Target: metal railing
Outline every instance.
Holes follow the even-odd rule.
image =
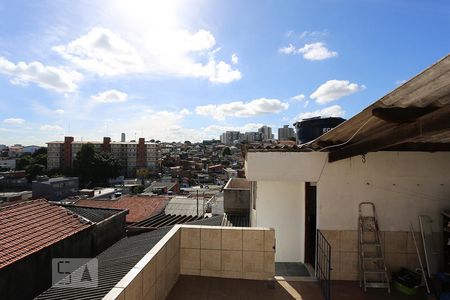
[[[331,274],[331,246],[322,233],[319,229],[317,229],[316,238],[316,276],[320,288],[322,293],[325,300],[331,300],[330,272]]]

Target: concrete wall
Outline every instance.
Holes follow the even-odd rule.
[[[380,230],[390,232],[397,232],[402,236],[408,233],[410,221],[418,231],[418,215],[423,214],[429,215],[433,220],[433,231],[437,232],[442,231],[440,211],[450,209],[450,153],[446,152],[427,153],[421,152],[379,152],[366,154],[365,163],[359,156],[328,164],[326,153],[296,152],[285,153],[281,152],[265,152],[253,153],[247,153],[246,165],[247,179],[257,182],[256,197],[256,213],[252,214],[257,226],[270,226],[277,230],[277,253],[276,260],[292,259],[303,260],[304,219],[304,182],[317,182],[317,225],[320,230],[342,232],[357,230],[358,204],[364,201],[371,201],[375,203],[379,220]],[[403,247],[396,254],[403,253]],[[356,248],[351,251],[357,252]]]
[[[114,299],[127,300],[153,299],[165,299],[176,282],[180,274],[180,236],[179,227],[175,226],[123,277],[110,291],[103,299],[106,300]]]
[[[166,298],[177,281],[180,274],[190,275],[263,280],[273,278],[275,270],[274,259],[274,251],[275,233],[273,229],[267,228],[247,228],[189,225],[175,225],[116,285],[103,299],[107,300],[118,299],[125,300],[156,299],[161,300]]]
[[[12,264],[0,269],[0,283],[1,299],[8,300],[32,299],[40,294],[50,287],[52,283],[52,258],[68,258],[91,257],[93,256],[92,250],[90,246],[92,240],[91,231],[92,227],[87,228],[68,237],[56,243],[42,249],[17,261]]]
[[[255,280],[270,280],[275,274],[275,266],[274,262],[275,254],[275,230],[268,228],[252,228],[230,227],[205,226],[183,225],[181,229],[180,257],[181,263],[181,274],[190,275],[230,278],[250,279]]]
[[[49,288],[52,283],[52,258],[73,258],[94,257],[124,236],[126,223],[125,222],[125,213],[121,213],[113,216],[101,222],[87,228],[25,257],[10,265],[0,269],[0,283],[1,299],[31,299],[37,296]]]
[[[258,181],[256,195],[256,226],[261,227],[269,227],[274,228],[277,234],[276,245],[276,253],[275,260],[279,262],[288,262],[303,261],[304,257],[304,225],[305,221],[304,216],[305,203],[304,198],[305,194],[304,189],[304,183],[293,181]]]
[[[327,163],[317,184],[318,198],[318,224],[320,229],[335,230],[353,230],[357,227],[358,209],[358,203],[365,201],[375,202],[381,229],[388,231],[408,231],[410,222],[418,229],[418,215],[423,214],[428,215],[434,220],[433,231],[442,231],[440,211],[450,208],[450,153],[392,152],[369,153],[364,164],[360,156],[333,163]]]
[[[427,214],[434,220],[433,231],[441,230],[439,223],[441,210],[450,208],[449,198],[450,192],[450,152],[427,153],[423,152],[379,152],[366,154],[366,163],[362,162],[361,156],[355,157],[332,163],[327,162],[325,153],[297,152],[283,153],[277,152],[253,153],[249,152],[247,156],[246,164],[247,180],[256,181],[279,181],[317,182],[318,228],[328,230],[356,230],[358,213],[358,203],[365,201],[371,201],[375,203],[379,217],[380,225],[383,230],[392,231],[409,231],[409,222],[413,222],[417,227],[419,214]],[[276,201],[282,194],[272,197],[272,201]]]
[[[231,178],[227,183],[224,189],[224,209],[225,213],[247,213],[250,211],[251,199],[251,183],[245,179],[239,178]]]
[[[224,209],[225,213],[248,213],[250,209],[250,190],[229,189],[225,189],[223,197],[224,199]]]
[[[95,225],[92,231],[93,238],[92,241],[92,249],[93,255],[97,255],[108,248],[113,244],[125,236],[126,232],[126,215],[125,211],[120,213],[112,216],[96,224]]]
[[[358,254],[357,250],[358,232],[355,230],[323,230],[322,232],[331,245],[332,250],[331,257],[332,264],[331,279],[336,280],[358,280]],[[384,253],[386,265],[389,273],[397,271],[404,267],[413,270],[420,267],[419,262],[411,233],[402,231],[380,231],[381,247]],[[441,265],[443,260],[442,245],[442,233],[433,233],[433,256]],[[423,264],[425,264],[425,259],[420,232],[415,232],[415,238],[417,242]],[[374,247],[371,248],[370,251],[375,251]]]

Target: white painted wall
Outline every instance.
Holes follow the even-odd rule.
[[[247,180],[252,181],[266,180],[271,181],[276,180],[281,181],[285,180],[292,181],[316,182],[321,172],[323,166],[328,158],[326,153],[320,152],[248,152],[245,162],[245,170]]]
[[[408,231],[410,221],[418,228],[418,215],[427,214],[434,220],[433,231],[441,231],[441,210],[450,210],[450,152],[427,153],[423,152],[379,152],[367,154],[365,164],[359,156],[328,164],[326,153],[296,152],[285,153],[281,152],[249,152],[246,161],[246,175],[248,180],[258,182],[256,219],[258,226],[268,226],[276,228],[276,236],[281,238],[277,251],[277,262],[281,259],[301,257],[303,261],[304,211],[304,182],[317,182],[317,205],[318,209],[317,222],[318,228],[325,230],[357,230],[358,204],[363,201],[372,201],[376,205],[381,231]],[[299,249],[297,255],[284,247],[295,245],[303,245],[291,249]],[[294,238],[291,245],[284,241],[289,238]],[[300,241],[295,238],[301,237]],[[263,205],[258,206],[263,201]]]
[[[412,222],[418,229],[418,215],[423,214],[429,215],[435,221],[433,225],[433,231],[441,231],[441,210],[450,209],[450,153],[396,152],[378,152],[366,154],[366,163],[362,162],[361,156],[326,164],[321,177],[318,181],[318,223],[320,229],[337,230],[353,230],[357,229],[358,204],[363,201],[370,201],[375,203],[379,219],[381,230],[392,231],[409,231],[409,223]]]
[[[304,226],[305,222],[304,215],[305,204],[304,195],[304,184],[296,181],[257,181],[256,204],[256,226],[261,227],[271,227],[275,229],[276,235],[276,249],[275,260],[279,262],[292,262],[303,261],[304,257]]]

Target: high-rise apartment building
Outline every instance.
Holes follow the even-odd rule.
[[[262,136],[264,135],[260,132],[246,132],[243,134],[241,134],[240,139],[241,142],[245,142],[250,143],[258,142],[262,141]]]
[[[262,137],[263,141],[272,140],[274,137],[272,133],[272,128],[265,125],[258,129],[258,132],[262,133]]]
[[[289,125],[283,125],[283,128],[278,128],[278,140],[288,140],[292,138],[295,138],[295,133],[294,129],[289,127]]]
[[[138,142],[112,142],[110,137],[104,137],[103,142],[95,141],[91,142],[81,141],[74,141],[73,137],[65,137],[64,141],[48,142],[47,163],[48,169],[71,168],[78,152],[79,152],[84,144],[91,143],[96,150],[112,153],[110,154],[119,161],[122,167],[122,173],[127,176],[134,176],[137,169],[145,168],[156,171],[158,169],[160,157],[159,145],[155,143],[145,142],[145,138],[140,138]]]
[[[221,142],[222,143],[226,145],[232,145],[235,141],[239,141],[241,133],[238,131],[226,131],[226,132],[222,134],[220,138]]]

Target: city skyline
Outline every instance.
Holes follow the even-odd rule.
[[[40,145],[69,136],[85,140],[100,140],[105,135],[119,141],[121,132],[127,133],[127,140],[139,137],[153,138],[163,141],[197,141],[214,138],[228,130],[252,132],[264,125],[277,129],[303,118],[319,115],[348,118],[447,54],[450,44],[436,28],[449,28],[450,7],[442,1],[427,3],[416,1],[341,2],[319,1],[311,3],[287,1],[282,4],[274,1],[217,1],[128,2],[102,1],[73,3],[68,1],[54,2],[5,1],[0,4],[0,123],[0,144]]]

